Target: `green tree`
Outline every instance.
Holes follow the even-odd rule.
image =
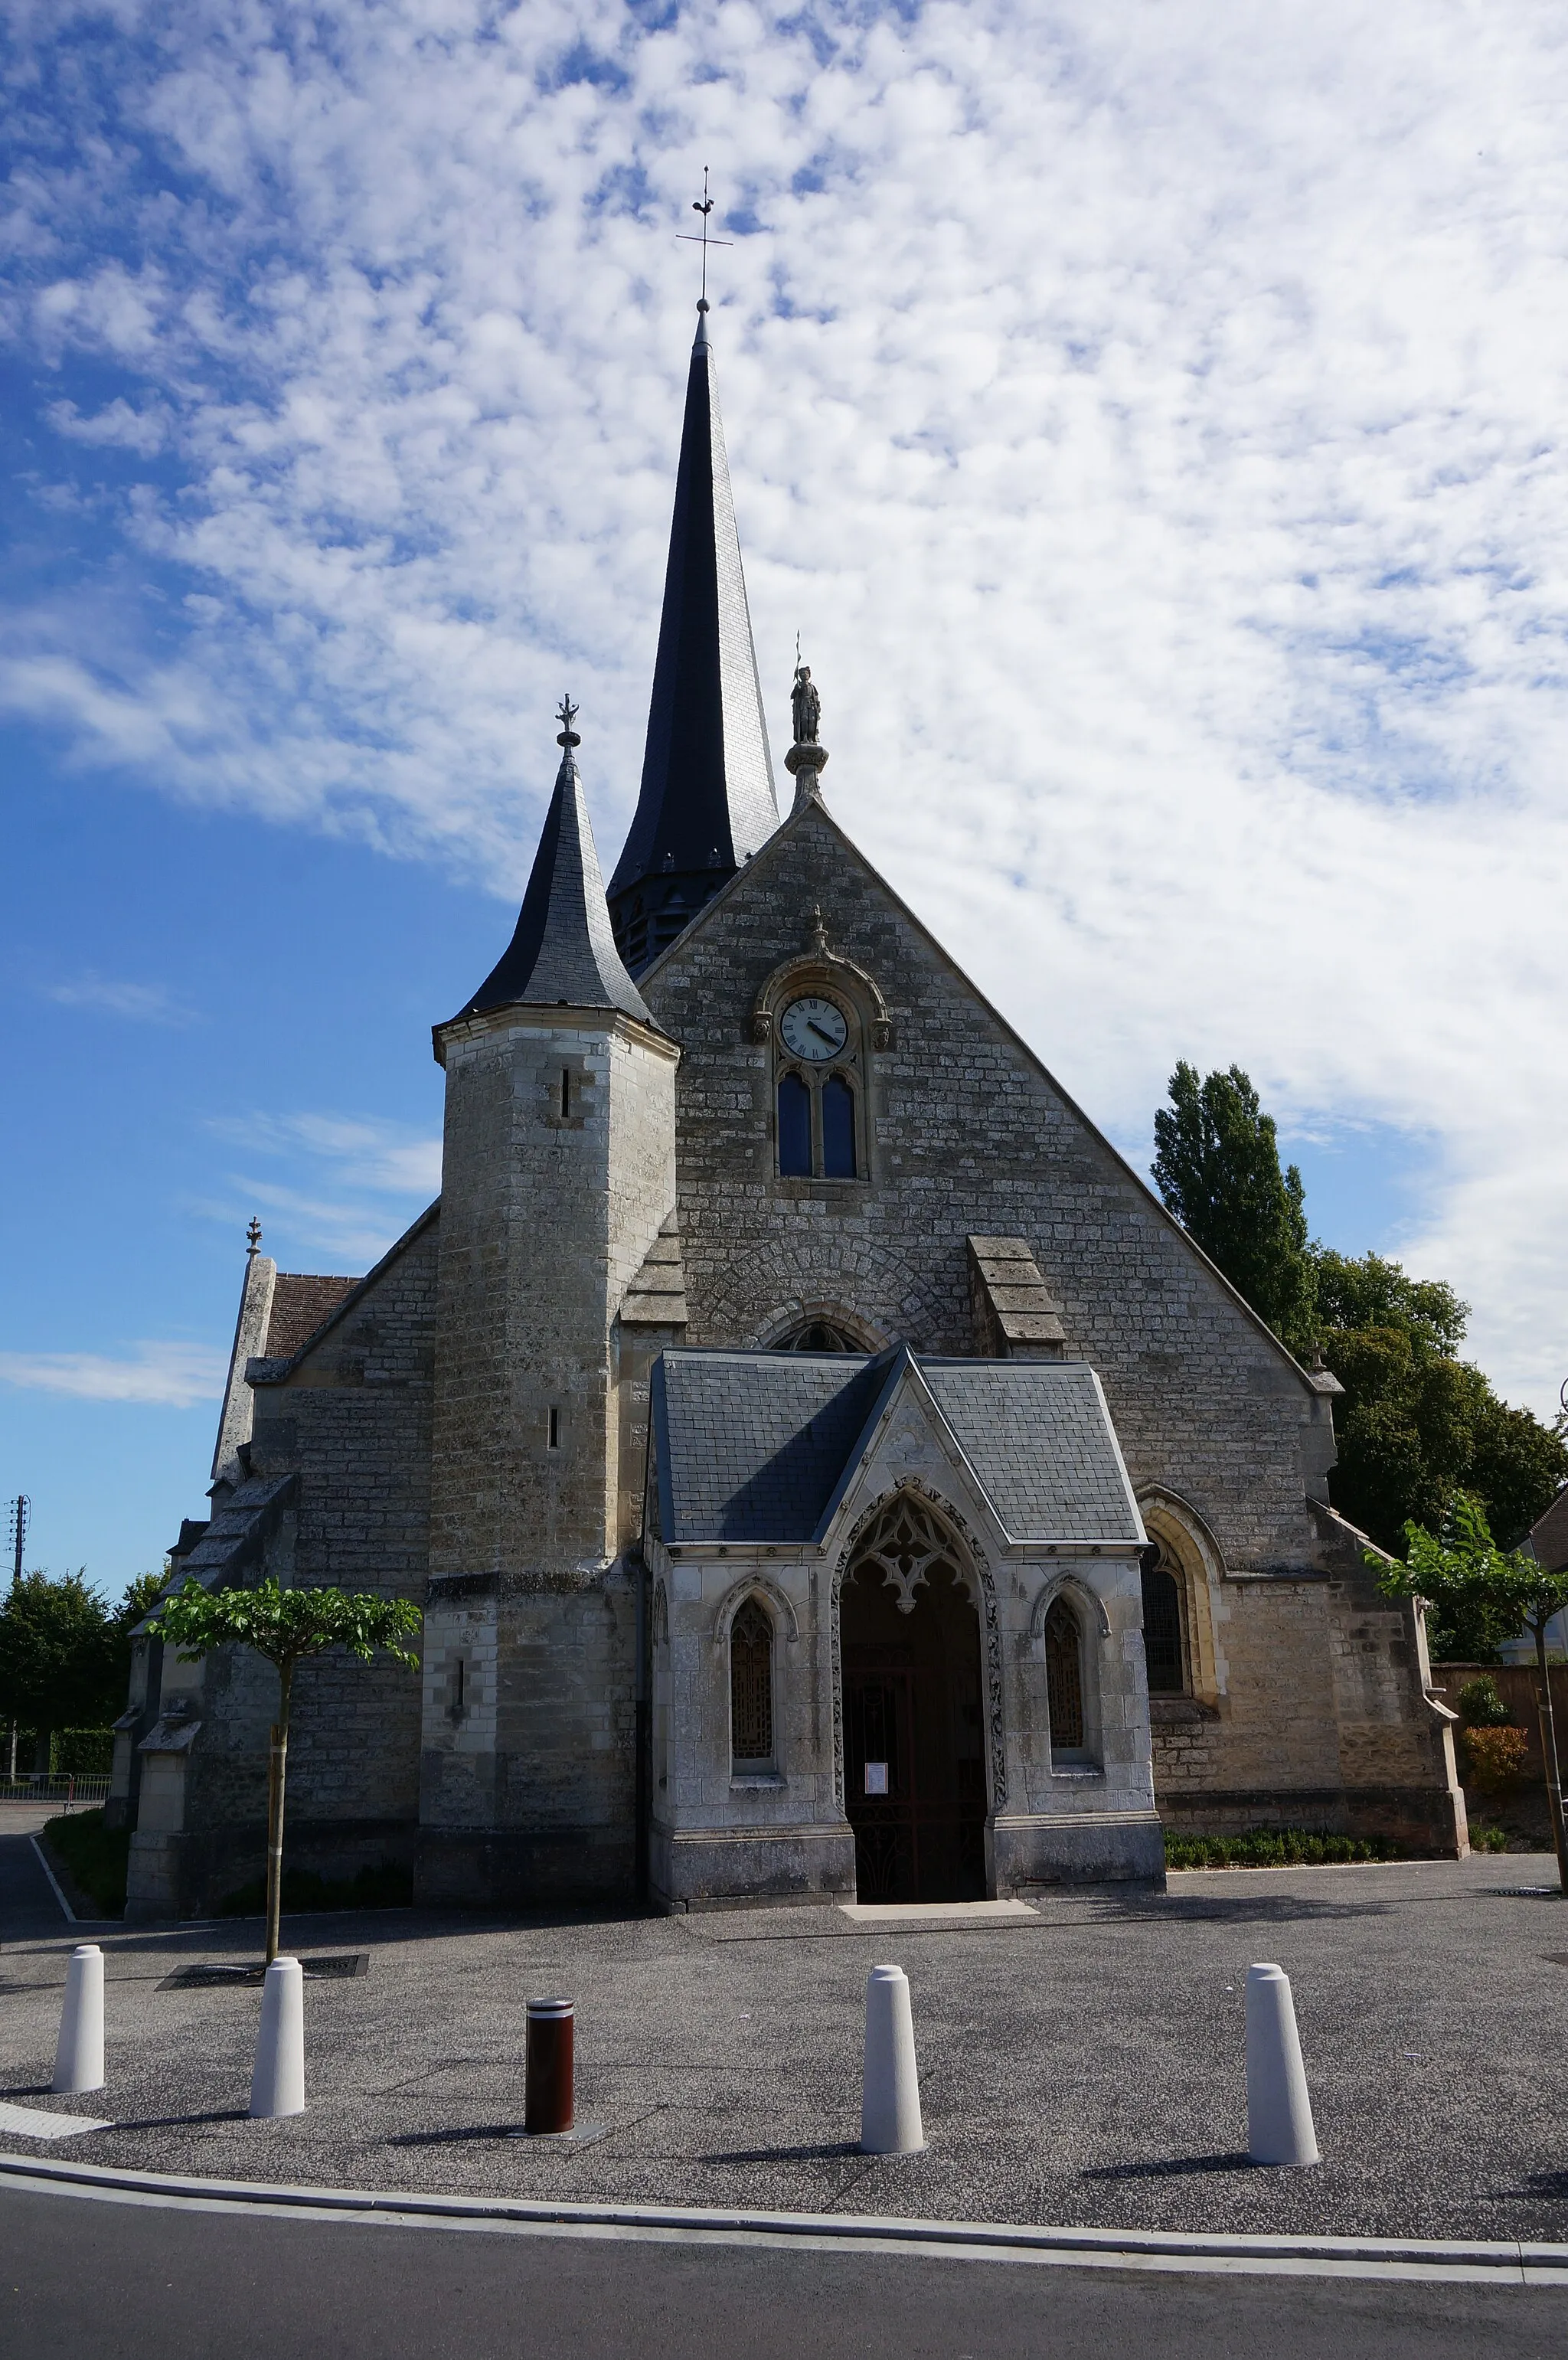
[[[13,1580],[0,1612],[0,1719],[32,1728],[36,1733],[35,1768],[49,1769],[50,1734],[60,1727],[100,1726],[124,1709],[125,1687],[113,1620],[103,1596],[86,1581],[84,1568],[53,1579],[46,1570],[32,1570]]]
[[[1168,1208],[1290,1349],[1299,1353],[1310,1349],[1315,1333],[1315,1273],[1308,1240],[1302,1183],[1298,1167],[1280,1168],[1275,1122],[1260,1108],[1258,1093],[1241,1067],[1212,1073],[1201,1083],[1195,1067],[1182,1060],[1170,1080],[1170,1106],[1156,1112],[1153,1176]]]
[[[1334,1407],[1338,1460],[1330,1479],[1334,1504],[1384,1548],[1397,1555],[1408,1522],[1441,1531],[1463,1490],[1478,1497],[1494,1529],[1517,1545],[1568,1478],[1568,1450],[1561,1429],[1500,1400],[1481,1371],[1458,1358],[1469,1310],[1446,1283],[1411,1279],[1398,1262],[1374,1253],[1356,1258],[1314,1247],[1323,1356],[1345,1390]]]
[[[1497,1547],[1480,1502],[1461,1491],[1440,1537],[1414,1523],[1406,1527],[1406,1558],[1390,1562],[1368,1553],[1367,1559],[1388,1594],[1417,1597],[1428,1602],[1429,1617],[1448,1639],[1490,1636],[1491,1647],[1526,1629],[1535,1644],[1543,1761],[1562,1890],[1568,1896],[1568,1852],[1546,1641],[1547,1625],[1568,1603],[1568,1569],[1552,1573],[1519,1549],[1504,1551]]]
[[[293,1676],[299,1661],[339,1646],[367,1662],[380,1647],[412,1669],[419,1659],[401,1643],[419,1629],[420,1611],[411,1601],[325,1588],[282,1589],[274,1579],[249,1589],[208,1592],[192,1575],[159,1610],[152,1628],[189,1663],[225,1645],[247,1645],[276,1666],[279,1682],[278,1717],[270,1732],[267,1841],[267,1965],[278,1954],[288,1740]]]

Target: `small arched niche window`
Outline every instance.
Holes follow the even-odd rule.
[[[1051,1605],[1043,1629],[1051,1753],[1053,1761],[1080,1762],[1087,1760],[1081,1626],[1073,1610],[1064,1599],[1059,1598]]]
[[[773,1682],[773,1628],[770,1619],[757,1599],[748,1599],[735,1616],[730,1634],[730,1673],[732,1773],[755,1775],[772,1773],[776,1768]]]
[[[1181,1576],[1163,1541],[1155,1543],[1145,1552],[1141,1574],[1143,1625],[1149,1692],[1152,1696],[1186,1694],[1189,1687],[1188,1654]]]

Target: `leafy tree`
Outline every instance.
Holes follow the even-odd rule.
[[[151,1628],[190,1663],[223,1645],[245,1644],[275,1665],[279,1679],[279,1715],[270,1732],[267,1849],[267,1965],[278,1954],[288,1735],[293,1676],[298,1662],[339,1645],[366,1662],[382,1647],[408,1668],[418,1667],[419,1658],[401,1643],[419,1629],[421,1612],[411,1601],[325,1588],[283,1589],[272,1579],[248,1590],[209,1591],[189,1575],[180,1590],[161,1607]]]
[[[1492,1646],[1525,1628],[1534,1639],[1545,1773],[1562,1890],[1568,1895],[1568,1834],[1565,1830],[1546,1640],[1547,1625],[1568,1603],[1568,1569],[1552,1573],[1519,1549],[1505,1552],[1497,1546],[1479,1502],[1461,1491],[1439,1538],[1414,1522],[1406,1527],[1406,1558],[1391,1563],[1368,1553],[1367,1559],[1388,1594],[1419,1597],[1428,1601],[1429,1614],[1449,1638],[1489,1635]]]
[[[1443,1282],[1412,1280],[1399,1263],[1374,1253],[1353,1259],[1320,1246],[1313,1249],[1323,1358],[1345,1389],[1334,1410],[1338,1461],[1329,1480],[1334,1505],[1383,1547],[1397,1555],[1407,1522],[1442,1530],[1462,1490],[1478,1497],[1493,1527],[1517,1545],[1568,1478],[1568,1452],[1562,1431],[1500,1400],[1480,1370],[1458,1359],[1469,1309]]]
[[[1315,1275],[1309,1245],[1301,1179],[1297,1166],[1280,1170],[1275,1122],[1261,1109],[1257,1091],[1239,1065],[1200,1081],[1194,1066],[1180,1061],[1169,1085],[1171,1106],[1156,1112],[1153,1176],[1167,1207],[1288,1348],[1300,1353],[1311,1347],[1315,1329]]]
[[[1411,1280],[1399,1263],[1372,1252],[1355,1259],[1318,1244],[1313,1248],[1318,1313],[1322,1326],[1329,1329],[1380,1328],[1399,1330],[1409,1337],[1414,1349],[1451,1357],[1455,1355],[1466,1331],[1470,1309],[1444,1282]]]
[[[48,1770],[51,1732],[59,1728],[101,1725],[123,1710],[125,1685],[113,1619],[102,1595],[87,1582],[84,1568],[53,1579],[46,1570],[32,1570],[13,1580],[0,1612],[0,1718],[32,1728],[36,1733],[35,1767]]]

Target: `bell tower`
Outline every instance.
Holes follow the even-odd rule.
[[[674,1044],[659,1030],[615,949],[575,756],[574,707],[562,700],[560,770],[517,927],[507,950],[471,1000],[432,1035],[446,1076],[418,1878],[420,1897],[511,1900],[626,1891],[634,1874],[634,1585],[616,1554],[619,1469],[612,1396],[612,1330],[623,1295],[675,1203]]]

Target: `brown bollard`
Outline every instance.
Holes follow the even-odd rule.
[[[574,2000],[569,1998],[544,1997],[527,2000],[525,2131],[531,2136],[556,2135],[571,2131],[573,2125]]]

